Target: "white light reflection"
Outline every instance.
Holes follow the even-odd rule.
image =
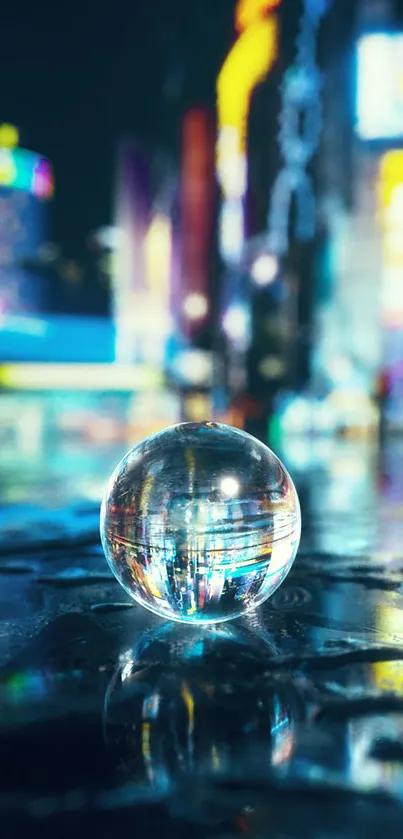
[[[220,488],[223,494],[230,498],[236,497],[239,491],[240,487],[239,481],[235,478],[231,476],[226,476],[221,480],[220,484]]]

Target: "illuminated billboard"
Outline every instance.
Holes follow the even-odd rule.
[[[360,38],[357,45],[356,121],[356,131],[362,140],[385,140],[403,138],[403,33],[379,32],[365,35]]]

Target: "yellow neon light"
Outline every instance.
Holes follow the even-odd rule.
[[[153,220],[147,233],[145,241],[145,258],[149,289],[153,292],[166,295],[169,290],[169,285],[171,261],[171,249],[172,239],[171,222],[169,218],[161,214],[157,214]]]
[[[219,129],[223,130],[226,126],[236,128],[239,134],[240,150],[245,150],[247,127],[247,117],[250,96],[257,84],[264,79],[277,55],[278,25],[275,17],[271,16],[248,27],[238,39],[234,45],[223,66],[218,79],[218,115]]]
[[[16,181],[17,171],[13,155],[9,148],[2,146],[0,141],[0,184],[6,186],[10,186]]]
[[[6,148],[11,149],[17,147],[19,143],[19,134],[18,130],[15,126],[7,124],[2,124],[0,127],[0,148]]]
[[[163,381],[163,376],[161,370],[145,365],[130,366],[115,364],[56,364],[48,363],[40,364],[32,363],[20,364],[7,364],[0,367],[0,386],[7,388],[37,391],[44,390],[68,390],[79,391],[84,390],[107,391],[131,391],[146,390],[160,387]]]
[[[238,32],[241,32],[257,21],[261,18],[267,15],[268,12],[279,6],[282,0],[239,0],[235,13],[236,17],[236,28]]]
[[[246,183],[246,170],[247,124],[251,94],[257,85],[264,80],[277,56],[278,42],[278,25],[276,17],[272,15],[262,18],[258,17],[264,12],[265,3],[243,4],[237,9],[245,25],[248,20],[254,21],[244,29],[226,59],[219,75],[217,85],[218,130],[217,157],[218,176],[224,193],[227,197],[239,197],[244,194]]]
[[[382,159],[380,169],[380,203],[383,208],[389,207],[396,186],[403,184],[403,150],[393,150],[386,153]]]
[[[381,298],[382,321],[388,328],[401,327],[403,320],[402,294],[401,290],[403,277],[403,150],[396,149],[388,152],[383,156],[380,167],[378,191],[380,219],[382,232],[383,270]]]

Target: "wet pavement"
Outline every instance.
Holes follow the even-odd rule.
[[[132,603],[110,573],[99,546],[97,489],[107,478],[121,444],[99,448],[83,467],[83,485],[92,489],[54,500],[49,490],[49,467],[24,483],[24,470],[10,472],[7,488],[17,484],[20,502],[4,499],[0,519],[0,706],[1,746],[0,821],[3,836],[110,836],[120,828],[137,836],[258,837],[317,839],[403,835],[403,448],[399,439],[388,441],[381,457],[370,443],[293,440],[281,452],[296,481],[302,503],[303,536],[298,557],[288,579],[263,607],[239,620],[205,630],[167,623]]]

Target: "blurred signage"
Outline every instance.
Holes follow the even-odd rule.
[[[0,147],[9,148],[15,148],[19,143],[19,133],[18,129],[14,126],[9,124],[4,123],[0,125]]]
[[[212,387],[213,375],[214,357],[212,353],[197,349],[190,349],[178,353],[174,359],[172,366],[172,374],[175,380],[183,386]]]
[[[192,330],[205,322],[209,314],[208,297],[208,259],[212,229],[212,207],[214,191],[214,143],[210,115],[205,109],[196,108],[189,111],[185,117],[183,125],[182,148],[182,171],[180,204],[181,208],[182,264],[182,286],[191,301],[204,301],[204,305],[188,305],[183,308],[183,321],[187,333],[191,334]]]
[[[382,291],[381,305],[382,309],[382,319],[386,327],[403,328],[403,296],[402,292],[403,282],[403,149],[388,151],[381,159],[379,189],[380,219],[382,232],[383,266]]]
[[[47,202],[39,199],[27,181],[25,190],[23,178],[15,182],[1,165],[4,150],[0,150],[0,314],[24,314],[38,312],[43,304],[43,288],[42,277],[28,266],[37,259],[40,249],[46,239],[47,227]],[[8,187],[4,181],[8,181]]]
[[[380,32],[364,35],[359,39],[357,47],[356,119],[356,131],[363,140],[395,139],[403,137],[403,33],[393,32]]]
[[[165,355],[165,345],[171,330],[170,303],[172,262],[172,226],[168,209],[153,208],[151,192],[149,163],[133,144],[128,143],[122,147],[119,159],[116,220],[112,236],[104,230],[100,237],[113,251],[113,306],[116,331],[115,360],[120,364],[163,364]]]
[[[235,13],[235,24],[239,35],[223,64],[217,82],[217,105],[218,135],[216,153],[216,169],[223,196],[223,205],[220,223],[220,249],[222,257],[228,262],[235,262],[241,257],[244,241],[244,211],[243,202],[247,189],[247,145],[248,119],[251,97],[258,84],[264,80],[277,56],[278,44],[278,25],[276,15],[271,13],[283,0],[238,0]]]
[[[42,200],[50,199],[53,195],[54,190],[52,169],[50,163],[44,158],[35,153],[19,148],[0,147],[0,186],[23,191],[30,193]]]
[[[43,391],[53,390],[60,391],[83,391],[116,392],[146,390],[160,387],[163,380],[162,370],[146,365],[92,364],[57,364],[47,363],[41,364],[27,363],[25,364],[9,364],[0,366],[0,386],[16,390]]]
[[[385,329],[384,340],[384,369],[388,383],[388,390],[385,408],[386,420],[389,427],[401,428],[403,412],[403,371],[401,361],[403,354],[403,181],[403,148],[387,152],[382,158],[380,167],[379,190],[380,224],[381,222],[383,259],[381,293],[381,318]]]

